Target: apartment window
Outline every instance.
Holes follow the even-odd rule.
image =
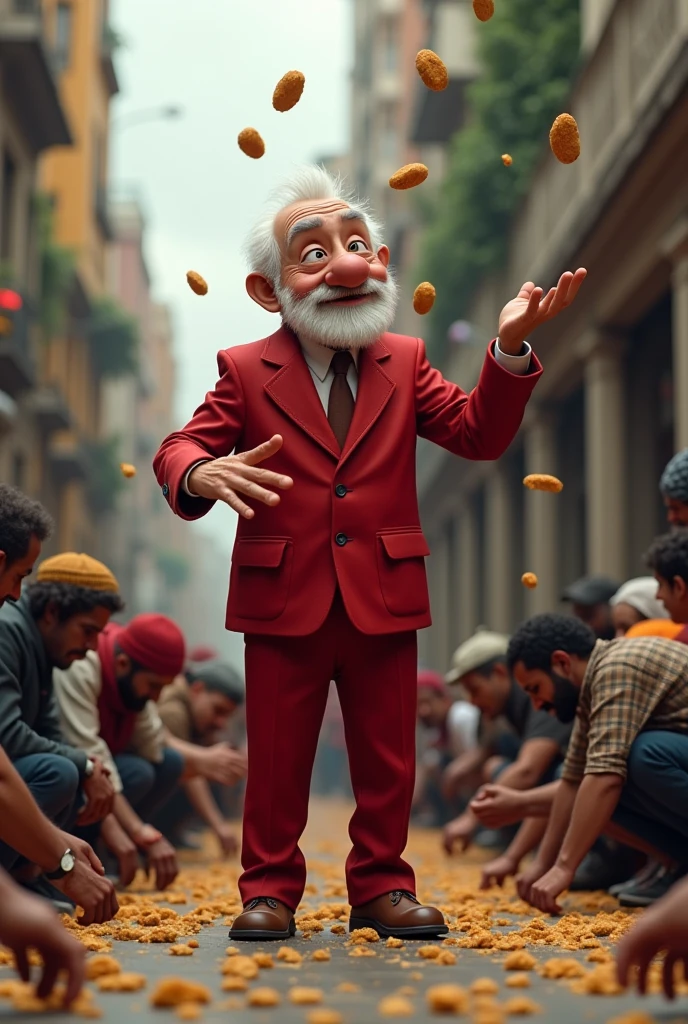
[[[382,23],[381,30],[381,47],[382,67],[385,72],[390,73],[394,73],[398,70],[399,62],[399,37],[397,21],[389,18]]]
[[[58,73],[69,67],[71,55],[71,46],[73,26],[73,18],[72,3],[62,1],[57,4],[56,13],[55,46],[55,62]]]

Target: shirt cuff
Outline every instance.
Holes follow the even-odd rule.
[[[185,493],[191,497],[197,498],[198,496],[191,491],[189,487],[189,478],[194,469],[198,466],[209,460],[199,460],[190,467],[183,480],[182,486]],[[511,357],[519,359],[523,357]],[[527,371],[521,371],[525,373]]]
[[[523,341],[523,350],[521,354],[515,355],[504,353],[501,349],[499,343],[498,337],[495,344],[494,356],[498,364],[508,371],[516,375],[526,375],[530,367],[532,348],[527,342]]]

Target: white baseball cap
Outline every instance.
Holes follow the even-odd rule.
[[[452,657],[452,666],[445,676],[445,682],[449,684],[458,682],[462,677],[495,659],[506,657],[509,641],[509,636],[490,631],[483,627],[479,627],[475,634],[457,648]]]

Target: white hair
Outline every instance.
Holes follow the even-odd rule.
[[[280,211],[298,201],[339,200],[361,212],[369,232],[373,248],[376,252],[382,244],[382,226],[371,216],[369,203],[360,200],[341,175],[335,177],[322,166],[304,165],[295,169],[271,194],[261,217],[254,226],[244,246],[244,253],[251,272],[262,274],[274,284],[280,284],[281,255],[278,241],[275,236],[275,220]]]

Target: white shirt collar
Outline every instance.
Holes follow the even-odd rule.
[[[299,342],[301,346],[305,359],[310,368],[320,381],[324,381],[330,369],[330,365],[334,352],[333,350],[313,341],[299,338]],[[352,349],[350,350],[356,369],[358,364],[358,357],[359,353],[358,349]]]

